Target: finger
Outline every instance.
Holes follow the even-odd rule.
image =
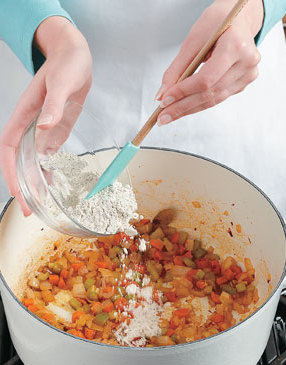
[[[199,72],[173,86],[165,93],[160,105],[163,108],[189,95],[209,90],[212,87],[220,80],[239,59],[237,54],[233,50],[232,44],[226,43],[222,38],[217,44],[211,56],[208,60],[202,67]]]
[[[214,87],[206,92],[196,94],[185,98],[173,104],[167,108],[159,115],[158,122],[159,125],[167,124],[189,114],[210,108],[220,103],[230,96],[243,91],[247,85],[254,81],[258,75],[258,68],[254,67],[248,71],[248,72],[234,80],[234,75],[241,75],[237,71],[238,66],[236,64],[231,72],[219,81]]]
[[[63,114],[64,107],[69,95],[68,89],[64,87],[60,87],[56,86],[57,87],[50,87],[48,88],[44,103],[42,107],[42,110],[37,122],[37,126],[41,129],[45,129],[44,130],[52,128],[60,122],[62,118]]]

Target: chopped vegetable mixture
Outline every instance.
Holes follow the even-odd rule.
[[[29,310],[48,323],[70,334],[93,341],[116,345],[148,347],[173,345],[181,343],[190,342],[216,334],[229,328],[237,322],[235,314],[250,314],[252,305],[258,301],[258,291],[254,283],[255,271],[249,258],[244,258],[244,266],[230,256],[223,258],[216,254],[214,247],[207,247],[199,240],[193,239],[184,231],[179,231],[170,225],[174,219],[175,211],[167,209],[160,212],[153,220],[144,219],[132,223],[138,232],[136,237],[130,237],[123,233],[91,240],[81,240],[79,249],[59,250],[63,242],[59,241],[54,242],[55,253],[44,266],[40,266],[29,280],[22,302]]]

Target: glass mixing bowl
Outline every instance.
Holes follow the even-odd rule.
[[[55,196],[52,190],[53,172],[43,169],[40,162],[47,159],[50,156],[58,151],[63,151],[86,157],[93,154],[92,163],[92,170],[101,174],[120,150],[116,142],[106,131],[103,125],[80,105],[73,102],[68,102],[65,107],[62,119],[56,126],[48,130],[43,130],[37,127],[38,114],[26,130],[22,138],[18,149],[17,158],[17,174],[22,194],[31,210],[46,224],[52,228],[65,234],[81,237],[88,237],[101,236],[105,234],[92,231],[82,225],[73,218],[69,216],[66,210],[62,204]],[[127,168],[118,179],[118,180],[125,184],[131,184]],[[104,164],[100,158],[100,151],[109,149],[108,160],[104,159]],[[65,186],[57,186],[58,189],[65,189]],[[57,215],[53,214],[55,210],[59,213]],[[90,129],[90,125],[92,125],[92,135]]]

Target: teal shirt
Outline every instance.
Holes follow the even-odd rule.
[[[0,0],[0,36],[9,46],[22,62],[30,73],[33,74],[38,70],[45,60],[44,56],[33,46],[33,39],[36,29],[43,20],[51,16],[62,16],[72,21],[70,16],[61,6],[59,0]],[[259,45],[270,30],[283,16],[286,12],[286,0],[264,0],[265,15],[263,25],[261,30],[255,39],[257,45]]]

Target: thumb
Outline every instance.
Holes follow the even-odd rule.
[[[52,128],[60,122],[62,118],[63,114],[64,107],[68,97],[64,92],[60,90],[55,88],[56,89],[48,90],[42,109],[41,113],[38,119],[37,125],[39,128],[44,130]]]

